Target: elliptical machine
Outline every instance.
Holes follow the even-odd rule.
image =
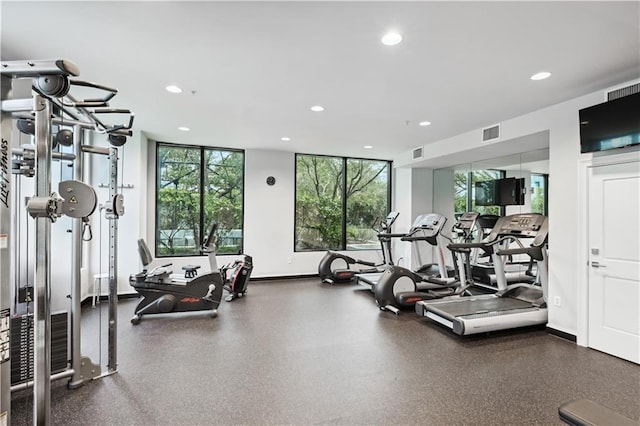
[[[441,236],[453,244],[453,238],[445,235],[441,232],[447,219],[442,214],[432,213],[419,217],[420,223],[411,236],[402,237],[402,241],[426,241],[437,249],[438,260],[436,264],[423,265],[414,271],[398,266],[392,266],[387,269],[378,282],[375,288],[375,294],[376,302],[381,310],[387,310],[398,314],[400,309],[414,306],[417,301],[436,299],[463,293],[466,289],[470,278],[470,270],[467,262],[457,259],[456,253],[452,252],[454,276],[450,276],[449,270],[445,264],[443,248],[439,240]],[[452,228],[452,234],[460,241],[468,242],[472,240],[479,213],[473,212],[468,212],[463,214]],[[423,235],[414,235],[420,230]]]
[[[243,255],[243,258],[235,261],[220,268],[220,273],[224,283],[224,289],[230,293],[225,299],[228,303],[237,298],[243,297],[247,293],[247,288],[251,273],[253,269],[252,257],[248,255]],[[229,272],[231,272],[231,276],[229,277]]]
[[[143,298],[138,304],[135,313],[130,322],[135,325],[139,324],[143,315],[165,313],[207,310],[211,310],[211,317],[215,319],[223,292],[223,282],[217,266],[215,248],[215,232],[218,224],[214,223],[209,234],[200,251],[208,255],[211,273],[196,277],[199,266],[189,265],[182,267],[185,272],[183,281],[171,276],[172,271],[166,268],[172,264],[160,266],[148,271],[147,266],[152,262],[153,258],[144,240],[138,240],[138,249],[144,267],[143,271],[130,277],[130,284]]]
[[[401,235],[390,234],[391,227],[400,213],[391,211],[386,218],[380,224],[380,229],[373,228],[376,232],[381,246],[383,259],[382,263],[375,263],[353,258],[349,256],[333,251],[328,251],[320,261],[318,269],[318,273],[322,282],[330,284],[350,282],[356,273],[372,273],[381,272],[380,267],[385,267],[388,265],[393,265],[393,260],[391,250],[391,238]],[[370,267],[366,269],[354,270],[349,267],[358,264]]]

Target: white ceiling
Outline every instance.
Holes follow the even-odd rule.
[[[388,159],[408,149],[489,125],[640,76],[640,2],[261,2],[41,2],[1,0],[1,59],[69,59],[79,66],[82,79],[118,88],[120,92],[110,106],[131,109],[136,113],[135,127],[157,140],[228,147],[270,149]],[[394,47],[381,45],[380,38],[390,28],[403,33],[404,42]],[[528,78],[540,70],[552,71],[551,79],[535,82]],[[163,88],[172,82],[185,90],[178,95],[168,93]],[[317,103],[327,108],[321,113],[312,113],[309,108]],[[178,125],[191,127],[189,134],[177,130]],[[431,127],[416,126],[422,120],[432,121]],[[279,140],[283,136],[291,137],[290,143]]]

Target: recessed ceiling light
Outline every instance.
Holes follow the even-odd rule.
[[[190,131],[190,128],[183,126],[178,127],[179,130],[186,132]]]
[[[422,121],[417,124],[420,126],[427,126],[431,125],[431,122],[427,121]]]
[[[545,72],[540,72],[535,74],[530,77],[531,80],[542,80],[547,78],[551,76],[551,73],[549,72],[543,71]]]
[[[288,137],[282,137],[281,140],[284,141],[289,141],[292,139]]]
[[[381,41],[384,45],[391,46],[399,44],[403,39],[402,35],[398,33],[394,32],[389,32],[382,37]]]
[[[314,105],[316,106],[312,106],[310,109],[315,112],[320,112],[324,111],[324,107],[323,107],[319,105]]]
[[[370,145],[366,145],[364,146],[363,147],[363,148],[367,149],[371,149],[374,147]]]
[[[168,92],[175,93],[181,93],[182,91],[183,90],[179,87],[175,85],[170,85],[165,88]]]

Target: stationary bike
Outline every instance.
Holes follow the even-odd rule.
[[[321,260],[318,267],[318,273],[322,282],[330,284],[339,283],[350,282],[356,273],[372,273],[381,272],[380,266],[393,265],[393,261],[391,251],[391,238],[401,236],[405,234],[390,234],[391,227],[397,218],[399,214],[398,212],[390,212],[384,221],[380,222],[380,229],[373,228],[376,232],[381,246],[383,259],[382,263],[375,263],[353,258],[349,256],[333,251],[327,251]],[[351,269],[349,265],[355,265],[358,264],[370,267],[369,268],[357,270]]]
[[[220,273],[224,283],[224,289],[230,294],[224,299],[228,302],[230,302],[237,298],[243,297],[246,293],[248,284],[253,268],[252,257],[248,255],[243,255],[243,258],[235,261],[220,268]]]
[[[223,281],[217,266],[215,254],[215,240],[214,235],[218,225],[214,223],[210,232],[201,249],[202,252],[208,255],[211,272],[200,276],[196,276],[199,266],[188,265],[181,268],[185,271],[184,279],[172,277],[172,271],[166,268],[172,264],[168,264],[147,270],[147,266],[152,262],[153,258],[144,240],[138,240],[138,249],[144,267],[143,271],[130,277],[130,284],[143,298],[138,304],[135,313],[130,322],[135,325],[139,324],[143,315],[164,313],[209,310],[213,319],[217,316],[217,310],[223,294]]]

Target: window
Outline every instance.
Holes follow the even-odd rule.
[[[215,148],[158,143],[156,152],[157,156],[156,183],[156,242],[155,249],[156,257],[200,255],[200,246],[214,222],[218,224],[216,248],[218,254],[242,254],[243,237],[244,152],[240,151]]]
[[[539,213],[544,215],[548,215],[548,208],[547,204],[548,196],[548,174],[531,174],[531,212],[535,213]]]
[[[506,172],[501,170],[486,169],[488,170],[480,170],[464,172],[455,172],[454,181],[455,194],[454,195],[455,211],[456,217],[468,211],[473,211],[482,214],[504,215],[504,208],[497,205],[481,205],[476,201],[482,198],[480,193],[476,193],[483,187],[479,183],[505,178]]]
[[[384,219],[389,212],[390,204],[390,162],[386,161],[296,154],[295,251],[375,249],[379,247],[376,231],[371,228],[375,221]]]

